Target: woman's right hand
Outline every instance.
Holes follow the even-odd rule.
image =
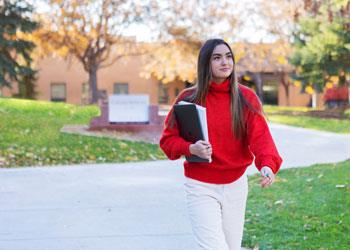
[[[192,154],[204,159],[210,159],[212,154],[212,149],[211,144],[207,142],[202,140],[199,140],[195,143],[190,145],[189,149],[191,154]]]

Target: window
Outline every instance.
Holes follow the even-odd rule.
[[[60,102],[66,102],[66,83],[51,83],[51,101]]]
[[[279,104],[278,103],[278,82],[273,80],[268,80],[263,82],[263,94],[264,104],[275,105]]]
[[[89,85],[88,83],[83,83],[82,85],[81,100],[82,104],[88,104],[90,100],[90,96]]]
[[[129,94],[129,84],[127,83],[114,83],[114,87],[113,92],[115,94]]]
[[[158,86],[159,86],[158,89],[158,103],[161,104],[168,104],[169,100],[169,87],[167,86],[164,85],[166,84],[159,83]]]
[[[175,97],[177,97],[179,95],[180,91],[180,90],[177,86],[175,89]]]

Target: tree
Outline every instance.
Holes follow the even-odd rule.
[[[325,86],[332,84],[349,85],[350,77],[350,0],[340,0],[318,1],[305,0],[305,8],[307,11],[305,15],[298,18],[297,22],[298,26],[294,36],[294,52],[289,61],[296,66],[296,72],[293,77],[301,83],[304,90],[322,92]]]
[[[30,15],[34,9],[27,2],[20,0],[0,0],[0,82],[0,87],[12,87],[12,81],[16,81],[19,85],[19,92],[17,96],[29,98],[33,98],[35,94],[34,89],[36,71],[32,69],[31,64],[32,60],[31,55],[31,51],[34,49],[35,45],[30,41],[20,38],[20,34],[23,33],[27,34],[33,32],[38,26],[37,22],[30,20]]]
[[[278,40],[272,43],[238,43],[233,45],[234,51],[242,51],[241,54],[243,55],[240,59],[237,64],[237,68],[239,72],[243,72],[243,80],[247,77],[249,78],[248,82],[253,83],[256,89],[256,92],[262,102],[264,102],[263,94],[263,85],[262,74],[274,72],[275,73],[279,73],[280,77],[280,82],[288,84],[287,73],[291,71],[291,68],[286,58],[291,48],[282,40]]]
[[[18,82],[18,93],[13,96],[27,99],[35,99],[37,95],[37,93],[35,89],[36,88],[37,76],[37,70],[33,70],[32,73],[27,74],[22,76],[20,80]],[[27,64],[27,67],[33,68],[32,64]]]
[[[36,34],[40,41],[42,48],[51,53],[55,52],[66,58],[72,56],[78,59],[82,64],[89,77],[89,88],[91,92],[91,99],[90,103],[96,103],[99,97],[97,73],[99,69],[109,66],[124,56],[137,55],[145,53],[141,47],[136,46],[135,39],[126,37],[123,33],[132,23],[140,22],[147,13],[147,5],[128,0],[48,0],[51,7],[51,11],[41,16],[43,24],[42,28]]]
[[[266,30],[266,32],[271,37],[277,41],[274,45],[271,52],[274,58],[279,64],[278,70],[281,74],[280,83],[284,88],[287,104],[288,107],[290,100],[289,91],[290,87],[293,83],[290,78],[290,73],[293,73],[293,68],[288,61],[292,51],[292,47],[291,45],[293,34],[296,28],[296,20],[305,13],[308,0],[281,0],[263,1],[261,0],[259,5],[260,7],[259,13],[263,21],[256,23],[258,29]]]
[[[290,47],[287,40],[279,37],[273,44],[267,45],[262,43],[254,44],[240,40],[239,35],[245,25],[246,20],[250,20],[253,15],[258,15],[263,16],[264,13],[269,13],[256,8],[256,0],[244,5],[242,9],[238,3],[232,3],[232,1],[214,1],[192,0],[189,1],[169,1],[160,7],[160,10],[154,18],[157,24],[158,30],[162,31],[159,36],[159,42],[156,47],[158,48],[151,54],[146,56],[142,75],[146,77],[154,77],[165,84],[176,80],[194,83],[196,80],[196,68],[198,52],[204,41],[209,38],[220,37],[228,41],[232,46],[238,68],[241,73],[249,71],[256,86],[257,93],[261,99],[263,99],[262,82],[260,72],[268,71],[270,67],[266,65],[266,61],[274,65],[274,70],[283,71],[286,75],[291,69],[286,58],[290,53]],[[285,76],[282,81],[287,84],[289,82]]]
[[[231,38],[235,26],[237,21],[236,16],[232,11],[234,8],[233,4],[228,1],[214,1],[196,0],[180,1],[172,0],[156,5],[152,12],[152,17],[154,30],[158,30],[157,42],[154,46],[154,51],[144,57],[144,66],[142,74],[145,77],[154,77],[163,83],[167,83],[178,80],[194,83],[196,79],[196,68],[198,52],[204,41],[210,37],[218,37]]]

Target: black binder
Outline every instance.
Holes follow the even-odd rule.
[[[201,126],[199,117],[197,109],[195,104],[174,104],[174,111],[178,126],[179,127],[180,135],[183,138],[187,141],[194,143],[199,140],[205,140]],[[195,155],[186,156],[186,160],[189,162],[211,162],[210,160],[201,158]]]

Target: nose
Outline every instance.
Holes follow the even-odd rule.
[[[222,57],[221,63],[222,65],[226,65],[228,61],[229,60],[225,57]]]

